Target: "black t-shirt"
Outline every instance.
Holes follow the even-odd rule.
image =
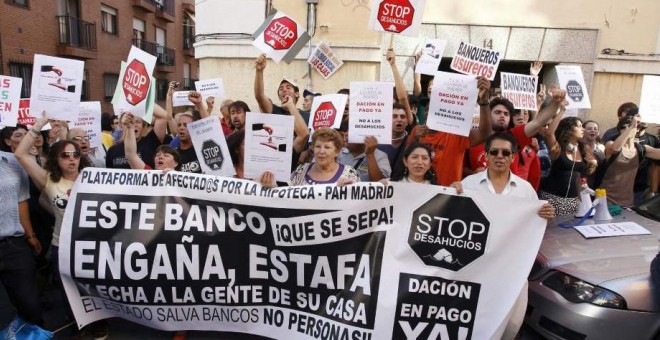
[[[272,114],[283,115],[291,115],[288,111],[281,107],[274,104],[272,105],[273,107]],[[306,125],[308,125],[310,116],[310,112],[305,111],[298,109],[299,112],[305,122]]]
[[[155,152],[156,148],[162,144],[159,140],[154,131],[152,130],[144,137],[137,142],[137,151],[138,155],[143,161],[146,164],[153,169],[155,168],[154,161]],[[106,168],[125,169],[130,169],[130,166],[125,155],[125,149],[124,142],[121,142],[108,149],[106,156]]]
[[[184,150],[179,148],[177,150],[181,157],[181,170],[179,170],[183,172],[198,173],[203,173],[195,151],[194,147],[189,148]]]
[[[635,192],[645,191],[649,186],[649,168],[653,163],[657,164],[660,163],[649,158],[645,158],[640,160],[640,162],[637,173],[635,178],[634,189]],[[648,145],[654,148],[660,148],[660,140],[656,136],[646,133],[640,137],[636,140],[641,146]]]

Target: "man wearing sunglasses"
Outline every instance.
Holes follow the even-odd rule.
[[[90,139],[86,131],[80,128],[71,128],[67,134],[67,139],[77,144],[81,150],[82,160],[84,162],[90,166],[104,168],[105,166],[105,151],[102,147],[100,148],[90,148]]]

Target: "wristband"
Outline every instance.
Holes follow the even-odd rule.
[[[33,238],[36,238],[37,235],[34,233],[30,234],[32,235],[25,235],[25,237],[28,241],[29,240]]]
[[[489,106],[490,102],[488,101],[484,102],[486,103],[482,102],[478,102],[478,105],[481,106]]]

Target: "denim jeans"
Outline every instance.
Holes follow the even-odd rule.
[[[11,237],[0,240],[0,279],[8,295],[14,303],[18,314],[24,320],[33,324],[41,326],[43,323],[41,306],[38,294],[36,278],[36,272],[32,250],[23,237]]]

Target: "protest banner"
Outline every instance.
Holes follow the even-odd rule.
[[[30,110],[30,98],[24,98],[20,99],[19,106],[18,119],[17,123],[22,124],[28,126],[33,126],[36,122],[36,117],[32,116]]]
[[[377,138],[379,144],[391,144],[392,132],[393,84],[385,82],[351,82],[350,89],[349,114],[349,120],[348,143],[363,143],[366,136],[373,136]]]
[[[341,123],[345,106],[349,96],[342,94],[329,94],[315,97],[311,109],[311,116],[309,120],[309,127],[312,132],[322,128],[339,128]]]
[[[477,76],[482,76],[487,78],[492,81],[494,79],[501,60],[499,52],[492,50],[472,45],[467,43],[461,42],[458,47],[453,57],[451,65],[451,69],[460,73]]]
[[[216,78],[212,79],[202,80],[195,82],[196,91],[201,93],[205,99],[209,97],[213,97],[217,100],[221,100],[225,98],[225,94],[223,82],[222,78]]]
[[[369,29],[384,32],[388,32],[413,37],[417,37],[421,26],[426,0],[372,0],[372,3],[369,22]]]
[[[511,101],[516,109],[537,111],[537,91],[538,77],[526,75],[501,72],[501,96]]]
[[[660,124],[660,76],[644,75],[641,94],[639,110],[642,122],[656,124]]]
[[[303,28],[303,27],[292,18],[279,11],[267,17],[265,21],[257,30],[253,35],[254,38],[253,45],[263,52],[277,63],[283,60],[287,63],[290,63],[311,38]]]
[[[294,131],[294,118],[290,116],[256,113],[254,112],[246,112],[246,120],[244,148],[244,177],[258,180],[260,175],[265,171],[269,171],[273,173],[276,181],[285,182],[289,181],[291,173],[292,152]]]
[[[172,95],[172,103],[173,107],[188,106],[194,106],[194,105],[188,98],[190,91],[174,91]]]
[[[49,118],[58,120],[75,121],[80,102],[82,87],[84,67],[84,61],[54,57],[43,55],[35,54],[31,85],[30,110],[34,116],[40,116],[44,110]]]
[[[446,40],[428,39],[423,49],[420,57],[415,68],[415,73],[429,75],[434,76],[438,71],[445,48],[446,48],[447,42]]]
[[[194,122],[188,123],[187,127],[198,159],[204,173],[221,176],[232,177],[236,174],[223,131],[219,120],[217,116],[210,116]]]
[[[576,65],[558,65],[554,67],[556,70],[560,88],[566,91],[566,99],[569,103],[568,109],[589,109],[591,108],[589,96],[586,84],[584,80],[583,74],[580,66]]]
[[[308,59],[308,63],[320,74],[321,74],[324,79],[328,79],[343,65],[343,61],[335,54],[327,43],[323,42],[319,42],[319,43],[313,51]]]
[[[102,111],[100,102],[95,101],[93,102],[81,102],[79,108],[77,119],[73,123],[73,127],[82,129],[86,131],[89,138],[89,144],[90,148],[98,148],[102,147],[101,134],[101,119]]]
[[[60,236],[60,272],[66,292],[79,328],[102,318],[119,317],[150,327],[169,331],[180,330],[232,331],[283,339],[366,339],[437,338],[440,333],[446,339],[500,339],[508,314],[525,283],[539,247],[546,222],[536,214],[541,202],[487,194],[450,195],[446,188],[425,185],[364,183],[349,186],[321,185],[265,189],[253,181],[186,173],[88,168],[81,173],[71,193]]]
[[[464,136],[468,136],[472,125],[478,95],[477,80],[474,76],[443,72],[437,72],[431,92],[427,121],[427,125],[431,130],[441,131]]]
[[[123,88],[119,82],[116,88],[111,102],[113,105],[114,112],[116,116],[119,116],[129,108],[127,105],[122,103],[123,99]],[[147,95],[146,99],[145,108],[146,112],[144,116],[139,118],[144,120],[145,122],[152,123],[153,113],[155,102],[155,86],[150,86],[147,91]],[[125,75],[128,64],[122,61],[121,63],[120,80],[123,73]],[[150,84],[155,84],[157,80],[153,77],[150,77]],[[131,113],[133,111],[127,110]]]
[[[151,111],[147,110],[153,103],[150,92],[154,91],[155,85],[152,75],[158,58],[132,45],[125,65],[122,61],[122,66],[117,85],[119,91],[115,91],[115,96],[112,101],[116,113],[128,111],[148,122],[151,123],[150,114],[153,114],[153,107]]]
[[[19,78],[0,75],[0,126],[16,126],[18,120],[21,90],[23,79]]]

